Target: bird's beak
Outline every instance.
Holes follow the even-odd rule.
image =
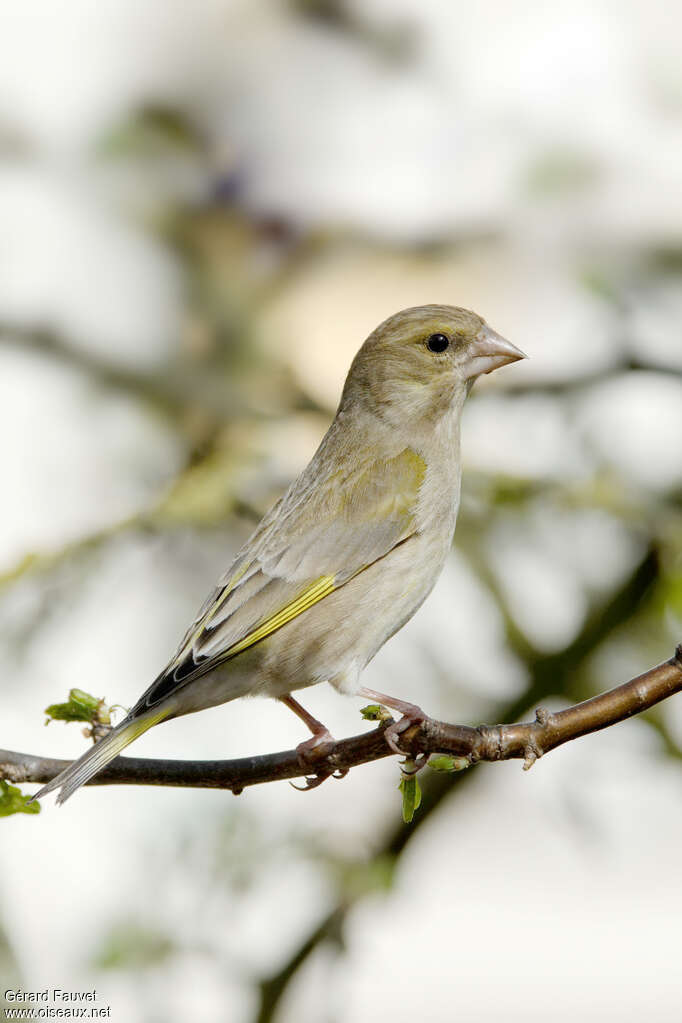
[[[496,369],[527,357],[521,350],[486,325],[484,325],[470,346],[467,360],[463,367],[466,379],[471,380],[479,375],[489,373]]]

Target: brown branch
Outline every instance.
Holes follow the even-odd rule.
[[[533,722],[475,727],[449,724],[428,718],[407,728],[400,738],[402,748],[412,757],[437,753],[463,758],[470,764],[522,758],[527,769],[541,756],[566,742],[607,727],[650,708],[657,703],[682,690],[682,648],[680,644],[672,658],[610,691],[555,713],[539,708]],[[316,774],[315,783],[353,768],[394,754],[384,739],[384,723],[370,732],[327,744],[316,759],[313,768],[303,766],[295,750],[226,761],[190,761],[119,757],[88,784],[142,784],[227,789],[238,795],[246,786]],[[0,776],[14,782],[48,782],[70,762],[0,749]]]

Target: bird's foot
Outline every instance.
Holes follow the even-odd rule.
[[[306,776],[305,785],[299,786],[290,781],[291,786],[301,791],[306,791],[316,787],[330,776],[343,777],[347,771],[337,772],[323,766],[323,762],[335,745],[335,740],[327,728],[304,708],[298,701],[289,694],[279,697],[280,701],[297,715],[313,733],[311,738],[298,744],[296,748],[299,764],[306,773],[310,772],[310,776]]]
[[[303,768],[308,769],[314,768],[316,764],[325,759],[328,754],[335,743],[335,741],[328,729],[325,728],[313,734],[310,739],[304,741],[298,744],[296,748],[297,755],[300,763]]]
[[[300,764],[306,770],[314,767],[316,763],[325,758],[333,747],[335,740],[325,725],[315,718],[296,700],[289,694],[279,698],[281,702],[296,714],[306,725],[312,733],[311,738],[298,744],[296,750]]]
[[[410,751],[405,750],[398,744],[398,737],[414,725],[422,725],[428,716],[416,705],[408,705],[411,709],[403,711],[403,716],[397,721],[387,727],[384,732],[385,741],[394,752],[400,755],[412,758]],[[414,762],[419,763],[422,755]]]
[[[414,725],[421,725],[429,718],[419,706],[364,688],[359,690],[360,695],[376,700],[383,705],[399,712],[402,716],[397,722],[393,722],[386,727],[383,733],[385,740],[393,752],[406,757],[418,764],[418,770],[423,766],[427,758],[421,755],[417,759],[412,758],[412,753],[401,748],[398,742],[399,736]]]
[[[342,778],[348,773],[347,769],[334,772],[322,764],[335,744],[334,738],[327,729],[323,728],[315,733],[311,738],[300,743],[296,748],[299,762],[302,768],[307,772],[304,785],[300,785],[290,782],[293,787],[300,791],[307,791],[317,787],[329,777]]]

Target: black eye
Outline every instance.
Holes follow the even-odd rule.
[[[431,352],[441,353],[447,349],[450,343],[449,337],[441,333],[434,333],[427,339],[427,346]]]

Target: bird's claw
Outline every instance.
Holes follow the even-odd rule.
[[[419,707],[415,706],[404,712],[399,721],[388,725],[384,732],[384,737],[391,750],[397,754],[413,760],[412,754],[408,751],[404,750],[397,742],[397,737],[413,725],[422,725],[426,719],[426,715]],[[425,758],[420,765],[420,767],[424,766]],[[424,754],[419,756],[423,758]]]
[[[330,777],[333,775],[330,773],[323,773],[311,776],[305,776],[305,785],[298,785],[291,781],[289,783],[295,790],[304,792],[311,790],[319,786]]]
[[[305,776],[305,785],[300,785],[290,782],[291,786],[300,791],[308,791],[317,787],[330,777],[341,778],[347,773],[349,769],[331,770],[323,763],[334,747],[335,741],[330,732],[326,729],[313,735],[310,739],[300,743],[296,748],[299,762],[303,770],[315,772]]]
[[[305,777],[305,785],[298,785],[291,781],[288,783],[298,791],[304,792],[316,788],[330,777],[338,780],[344,778],[349,772],[349,768],[340,768],[333,771],[327,771]]]
[[[313,770],[319,762],[324,761],[335,745],[335,741],[329,730],[325,730],[315,734],[309,739],[303,742],[299,743],[296,749],[298,760],[302,768]]]

